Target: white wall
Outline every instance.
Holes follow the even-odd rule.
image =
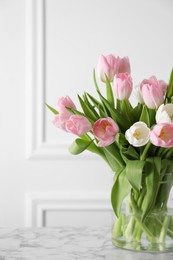
[[[99,224],[111,223],[111,214],[109,198],[112,182],[112,174],[108,168],[101,160],[84,155],[76,158],[68,154],[67,148],[73,138],[65,133],[59,131],[51,125],[52,114],[44,110],[42,102],[44,98],[50,104],[54,106],[58,97],[68,94],[76,101],[76,93],[81,93],[86,90],[93,93],[92,72],[99,54],[114,53],[121,56],[129,56],[132,67],[132,75],[136,83],[153,74],[159,78],[168,81],[170,72],[173,65],[172,31],[173,17],[173,4],[171,0],[134,0],[130,1],[120,0],[82,0],[44,0],[0,0],[0,130],[0,221],[0,226],[6,226],[43,225],[45,221],[47,225],[62,224],[83,224],[89,220],[89,224],[95,224],[99,215]],[[80,214],[83,220],[78,223]],[[41,11],[45,4],[45,13]],[[45,36],[45,45],[41,42]]]

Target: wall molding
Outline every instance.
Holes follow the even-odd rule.
[[[42,146],[45,142],[44,124],[45,116],[44,104],[45,94],[45,0],[26,0],[26,154],[27,158],[35,158],[41,155]]]
[[[90,211],[100,211],[109,212],[112,216],[112,222],[114,219],[114,215],[111,204],[110,200],[110,196],[109,192],[29,192],[25,194],[25,227],[45,227],[45,212],[54,210],[58,212],[71,211],[83,211],[81,210]],[[169,203],[168,205],[172,207],[173,203],[173,188],[170,197]]]
[[[46,88],[46,0],[25,0],[26,4],[26,93],[25,97],[26,103],[26,158],[29,159],[51,159],[55,160],[60,159],[67,159],[74,160],[75,158],[69,154],[67,149],[70,144],[61,139],[54,142],[50,142],[45,139],[45,124],[46,116],[45,112]],[[99,158],[95,155],[86,152],[78,156],[78,160],[81,159],[95,159]]]
[[[45,212],[48,211],[53,210],[61,212],[62,211],[83,211],[81,210],[90,211],[101,211],[108,212],[112,215],[112,208],[110,203],[110,199],[108,193],[93,193],[91,192],[83,193],[53,192],[33,192],[29,193],[26,193],[25,198],[25,227],[45,227]]]

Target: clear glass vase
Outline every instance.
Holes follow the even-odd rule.
[[[118,218],[117,217],[115,221],[112,230],[112,241],[114,245],[123,249],[153,252],[173,252],[173,201],[171,197],[172,192],[171,191],[172,184],[170,180],[169,176],[164,177],[169,181],[162,182],[156,198],[157,204],[154,205],[146,216],[143,218],[140,206],[138,211],[134,210],[132,199],[131,195],[125,200]],[[152,193],[157,192],[153,190]],[[143,197],[144,199],[145,193]],[[141,204],[142,206],[142,199]]]
[[[122,212],[118,218],[117,218],[113,227],[112,234],[112,241],[115,246],[131,250],[151,251],[154,252],[163,251],[161,252],[169,251],[173,251],[173,209],[169,208],[164,212],[157,210],[151,213],[147,216],[143,222],[141,220],[141,216],[133,214]]]

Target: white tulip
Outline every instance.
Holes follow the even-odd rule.
[[[140,147],[146,145],[149,140],[150,134],[150,130],[144,122],[140,122],[140,121],[135,123],[125,132],[125,136],[129,143],[134,146],[136,147]]]
[[[140,87],[140,83],[138,86],[137,84],[134,88],[134,94],[138,102],[139,103],[143,104],[144,102],[143,98],[141,94]]]
[[[160,106],[157,111],[156,114],[156,122],[159,123],[173,123],[173,104],[170,103],[165,105],[164,104],[160,105]]]

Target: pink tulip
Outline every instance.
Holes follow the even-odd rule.
[[[120,59],[117,55],[117,57],[111,54],[107,56],[100,55],[100,56],[98,60],[96,68],[98,75],[99,78],[104,82],[106,82],[106,80],[105,73],[108,78],[109,81],[112,82],[115,74],[119,72],[118,71]]]
[[[76,135],[82,135],[86,133],[92,129],[92,125],[91,124],[87,118],[81,115],[71,115],[69,119],[66,122],[66,129],[67,131]]]
[[[160,80],[158,81],[161,88],[164,94],[166,93],[168,85],[162,80]]]
[[[163,81],[162,80],[158,81],[155,76],[153,76],[148,79],[143,80],[140,85],[140,89],[143,100],[147,107],[152,109],[156,109],[163,103],[164,99],[164,97],[167,87],[166,83]]]
[[[62,129],[66,131],[66,122],[72,114],[71,112],[66,109],[66,107],[76,109],[76,108],[73,102],[70,98],[71,97],[66,96],[65,98],[63,97],[60,98],[57,103],[58,103],[58,108],[59,114],[55,116],[54,120],[52,122],[56,127]]]
[[[116,99],[123,100],[128,99],[132,91],[132,85],[133,85],[131,76],[127,73],[121,73],[116,75],[115,75],[114,79],[115,95],[118,98]]]
[[[69,96],[65,96],[67,97],[62,97],[58,100],[57,104],[58,102],[58,109],[59,113],[66,113],[68,110],[67,111],[66,107],[71,108],[77,109],[76,108],[73,102]]]
[[[52,122],[56,127],[61,129],[65,131],[66,131],[66,122],[69,117],[68,118],[64,118],[66,117],[62,114],[57,114],[59,115],[56,115]]]
[[[128,57],[123,57],[122,59],[121,57],[119,64],[118,73],[125,73],[126,72],[130,74],[131,72],[130,64],[129,59]]]
[[[112,118],[108,117],[109,118],[102,118],[97,120],[94,124],[93,129],[93,133],[94,135],[99,141],[97,145],[101,147],[107,146],[111,144],[115,141],[115,137],[119,130],[118,125],[114,122]]]
[[[156,125],[155,126],[151,132],[150,133],[150,139],[151,143],[155,145],[156,146],[168,148],[166,147],[173,147],[173,124],[171,123],[160,123]]]

